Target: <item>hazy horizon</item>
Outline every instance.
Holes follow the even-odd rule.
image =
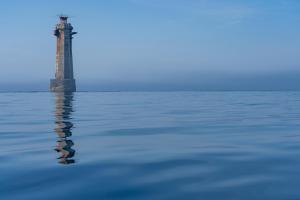
[[[77,91],[244,91],[300,91],[300,72],[291,73],[287,73],[259,74],[229,74],[231,73],[223,74],[192,74],[179,76],[177,77],[171,76],[163,80],[164,77],[156,77],[152,80],[139,80],[135,79],[112,81],[83,81],[77,78]],[[49,80],[42,80],[44,81],[6,83],[0,85],[0,92],[19,91],[49,91]]]
[[[70,21],[78,33],[74,38],[74,69],[78,90],[105,91],[132,91],[143,90],[147,91],[176,90],[300,90],[300,42],[299,38],[300,32],[300,12],[300,2],[292,0],[275,0],[271,1],[247,0],[208,1],[204,0],[160,0],[88,1],[73,1],[55,0],[50,2],[33,0],[23,1],[12,0],[0,3],[1,8],[0,19],[3,29],[0,34],[1,41],[0,54],[0,91],[44,91],[49,89],[49,79],[54,77],[55,56],[55,38],[52,33],[54,26],[58,20],[56,14],[65,13],[71,16]]]

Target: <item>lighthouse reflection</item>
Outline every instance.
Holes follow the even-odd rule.
[[[75,150],[71,148],[75,145],[74,144],[73,142],[70,138],[72,135],[73,124],[72,121],[72,113],[74,112],[73,107],[73,93],[60,92],[56,92],[58,93],[55,93],[55,113],[54,111],[55,119],[55,127],[54,129],[57,135],[58,135],[58,139],[56,143],[55,149],[59,154],[58,158],[57,158],[59,163],[64,164],[71,164],[76,162],[73,158],[75,154]]]

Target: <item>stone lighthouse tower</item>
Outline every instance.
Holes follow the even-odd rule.
[[[78,32],[72,32],[73,28],[71,24],[67,22],[68,18],[67,16],[61,15],[60,18],[60,22],[55,26],[54,34],[57,38],[56,51],[56,62],[55,75],[55,79],[51,79],[50,84],[50,90],[54,92],[76,92],[76,86],[73,71],[72,47],[72,41],[73,35]]]

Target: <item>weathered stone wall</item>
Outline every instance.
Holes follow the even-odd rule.
[[[75,91],[76,87],[73,73],[73,69],[72,46],[72,41],[73,35],[77,33],[76,32],[72,32],[73,28],[71,24],[67,23],[67,19],[66,17],[62,18],[61,16],[61,19],[60,23],[56,25],[56,27],[54,31],[54,35],[57,37],[56,56],[56,60],[55,79],[52,79],[50,85],[50,90],[53,91]]]

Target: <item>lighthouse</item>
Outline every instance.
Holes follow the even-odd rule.
[[[73,27],[68,21],[68,17],[64,15],[60,15],[60,22],[56,26],[54,32],[57,41],[56,44],[56,58],[55,75],[55,79],[50,79],[50,90],[53,92],[76,92],[76,85],[74,77],[73,68],[72,47],[72,43],[73,35],[78,33],[73,31]]]

